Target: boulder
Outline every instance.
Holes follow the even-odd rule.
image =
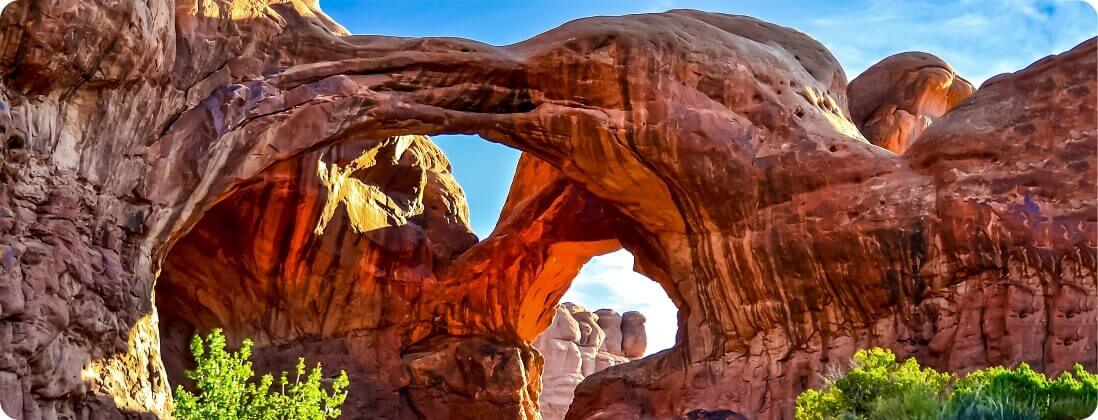
[[[873,65],[849,83],[847,91],[852,120],[870,142],[896,153],[903,153],[920,134],[936,120],[961,101],[973,93],[975,89],[968,81],[957,75],[949,64],[934,55],[920,52],[906,52],[891,56]]]
[[[612,309],[600,309],[594,312],[598,317],[598,324],[605,334],[605,338],[599,351],[620,356],[622,355],[622,316]]]

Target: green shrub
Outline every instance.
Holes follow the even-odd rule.
[[[257,381],[253,380],[254,374],[250,360],[252,349],[252,341],[246,339],[237,352],[225,352],[225,338],[219,329],[213,329],[204,341],[198,334],[191,339],[190,348],[197,365],[196,369],[186,372],[187,377],[195,381],[196,395],[179,386],[175,390],[175,406],[173,413],[176,418],[186,420],[219,420],[223,419],[260,420],[290,419],[319,420],[338,417],[341,413],[340,407],[347,397],[346,389],[349,383],[346,373],[342,371],[331,383],[329,393],[322,385],[322,371],[319,363],[307,373],[304,358],[300,358],[296,367],[296,373],[292,381],[286,372],[282,372],[275,390],[270,389],[276,383],[271,374],[264,375]]]
[[[874,348],[856,351],[850,371],[829,381],[822,390],[806,390],[796,399],[796,418],[810,420],[835,419],[877,419],[890,420],[915,419],[1081,419],[1093,413],[1098,405],[1098,376],[1087,372],[1079,365],[1051,380],[1024,363],[1013,369],[994,367],[973,372],[959,379],[948,373],[941,373],[929,368],[921,368],[913,358],[898,363],[890,350]]]
[[[973,372],[956,382],[951,397],[956,400],[957,410],[968,404],[991,404],[980,401],[985,401],[1004,406],[1004,412],[1025,412],[1028,416],[1013,416],[1008,418],[1071,419],[1083,418],[1093,413],[1098,402],[1098,376],[1085,371],[1081,365],[1076,364],[1071,372],[1065,372],[1054,379],[1049,380],[1042,374],[1033,370],[1027,364],[1023,363],[1013,370],[1000,367],[994,367]]]

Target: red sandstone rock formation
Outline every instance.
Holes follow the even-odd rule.
[[[918,52],[907,52],[891,56],[875,64],[851,81],[847,90],[850,103],[851,119],[870,142],[896,153],[903,153],[910,145],[928,126],[962,100],[972,94],[974,88],[969,82],[957,75],[949,65],[939,58],[930,54]]]
[[[644,316],[634,311],[627,312],[628,328],[623,328],[622,316],[609,309],[601,309],[593,313],[581,306],[567,302],[558,306],[553,321],[547,330],[539,336],[533,345],[543,356],[542,385],[539,408],[542,419],[557,420],[564,418],[573,399],[574,390],[585,377],[608,367],[625,363],[643,356],[645,348]],[[623,348],[628,348],[632,356],[623,353]],[[584,323],[577,322],[577,318],[584,319]]]
[[[565,305],[559,305],[553,321],[549,328],[539,336],[533,345],[543,357],[542,390],[539,401],[539,411],[543,419],[562,419],[572,401],[574,390],[585,377],[582,371],[583,362],[578,344],[581,338],[579,324]]]
[[[647,335],[645,325],[646,319],[644,315],[636,311],[627,311],[622,316],[622,324],[621,328],[622,332],[622,355],[630,359],[636,359],[643,356],[647,347]]]
[[[857,248],[837,247],[836,237],[810,246],[813,264],[844,261],[825,277],[830,283],[872,269],[881,270],[879,280],[865,279],[861,293],[831,297],[830,305],[852,303],[867,315],[883,309],[884,315],[846,333],[832,307],[811,305],[798,311],[805,324],[779,327],[752,340],[745,354],[697,363],[678,355],[609,369],[582,383],[570,412],[571,419],[599,413],[610,416],[640,414],[670,415],[727,398],[756,402],[731,407],[766,418],[782,415],[765,406],[767,400],[790,401],[798,389],[818,383],[823,366],[845,360],[855,348],[882,345],[941,369],[963,372],[987,365],[1035,364],[1050,372],[1061,372],[1077,361],[1092,370],[1095,365],[1095,201],[1096,127],[1095,114],[1096,42],[1092,39],[1061,55],[1049,57],[1017,73],[997,76],[930,127],[902,157],[880,159],[893,162],[900,173],[883,174],[868,182],[879,192],[854,200],[859,212],[838,213],[844,224],[873,226],[874,254],[856,254]],[[659,387],[705,374],[691,393]],[[903,232],[893,248],[881,239]],[[823,197],[809,207],[838,204]],[[908,201],[894,201],[900,191],[910,195]],[[890,207],[873,211],[873,199]],[[786,244],[784,261],[795,263]],[[913,219],[903,215],[921,206]]]
[[[794,396],[859,347],[879,344],[938,368],[959,370],[1024,361],[1052,373],[1078,362],[1096,369],[1096,200],[1095,40],[990,82],[959,104],[966,87],[943,65],[911,68],[905,55],[873,70],[853,86],[849,112],[845,74],[826,49],[802,33],[754,19],[689,11],[578,20],[513,46],[496,47],[465,40],[347,36],[310,1],[124,2],[62,0],[48,4],[20,1],[3,10],[0,40],[0,144],[0,406],[22,418],[165,414],[171,407],[160,342],[170,358],[186,328],[230,322],[233,334],[261,337],[260,363],[272,367],[301,353],[353,371],[352,416],[447,418],[535,418],[542,365],[529,345],[551,322],[556,303],[587,258],[623,246],[636,256],[636,269],[661,284],[680,310],[678,343],[672,350],[598,372],[579,385],[570,418],[667,417],[738,411],[760,419],[787,416]],[[428,180],[446,173],[427,145],[372,175],[354,177],[383,191],[393,202],[350,209],[397,228],[357,233],[340,209],[320,236],[308,237],[322,206],[320,180],[306,177],[320,155],[342,167],[392,135],[471,132],[526,152],[500,224],[492,235],[474,246],[459,213],[460,194]],[[908,146],[902,156],[868,144],[856,126],[878,144]]]

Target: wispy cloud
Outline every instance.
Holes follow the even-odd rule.
[[[985,0],[912,2],[891,0],[869,0],[833,12],[825,16],[787,22],[821,40],[838,58],[851,78],[882,58],[902,51],[924,51],[940,56],[952,65],[957,72],[977,85],[998,73],[1018,70],[1045,56],[1067,50],[1098,32],[1098,17],[1093,8],[1081,2],[1049,0],[1014,0],[992,1]]]

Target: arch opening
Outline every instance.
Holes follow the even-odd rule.
[[[255,342],[256,371],[285,370],[300,354],[334,368],[346,369],[352,378],[351,409],[371,407],[396,416],[411,415],[430,400],[406,389],[433,384],[417,382],[417,374],[435,375],[437,366],[424,366],[425,355],[457,356],[456,341],[489,340],[501,349],[516,348],[524,355],[516,360],[527,383],[526,400],[535,402],[540,369],[530,345],[552,323],[555,307],[581,269],[593,257],[619,250],[626,220],[614,209],[562,175],[557,169],[527,154],[520,158],[504,202],[497,206],[498,222],[479,243],[463,191],[444,152],[428,138],[419,136],[409,141],[359,139],[312,149],[276,163],[238,185],[200,215],[190,230],[180,236],[166,253],[156,290],[164,359],[171,384],[188,384],[183,372],[192,365],[186,344],[192,335],[221,327],[233,345],[248,337]],[[368,192],[332,205],[336,174],[348,176]],[[355,165],[372,152],[372,163],[356,169]],[[476,139],[449,139],[472,143]],[[478,386],[491,387],[494,379]]]
[[[478,241],[468,226],[468,211],[442,151],[425,138],[416,138],[401,151],[393,141],[364,139],[311,150],[275,164],[251,178],[209,208],[166,254],[156,288],[164,361],[172,385],[188,383],[183,374],[192,362],[186,346],[190,335],[221,327],[233,345],[248,337],[256,342],[254,357],[257,371],[288,369],[301,354],[332,369],[346,369],[352,378],[350,410],[370,408],[397,417],[414,415],[401,394],[403,361],[399,358],[416,326],[416,300],[447,264]],[[371,191],[352,205],[382,224],[359,233],[345,203],[339,203],[321,233],[315,232],[331,194],[318,175],[319,166],[346,167],[368,151],[377,153],[376,163],[352,174],[353,181]]]
[[[646,339],[642,355],[647,356],[670,348],[675,345],[678,326],[678,308],[665,291],[658,283],[633,270],[634,256],[624,249],[604,255],[593,257],[581,270],[563,297],[561,302],[572,302],[591,309],[611,309],[622,315],[632,310],[643,314]]]
[[[548,328],[538,334],[532,344],[543,356],[539,408],[543,419],[562,419],[569,408],[575,388],[585,377],[612,366],[624,364],[672,347],[678,327],[677,308],[660,284],[634,271],[632,254],[614,240],[602,245],[587,244],[589,251],[577,253],[575,262],[556,261],[557,266],[565,268],[557,281],[549,281],[543,288],[559,288],[545,297],[559,303],[536,308],[521,308],[520,313],[544,314],[546,307],[554,309]],[[514,212],[522,198],[528,198],[536,188],[552,183],[554,171],[535,163],[529,156],[521,158],[515,152],[513,164],[505,158],[511,149],[467,136],[432,136],[453,163],[454,175],[465,189],[473,226],[486,239],[493,230],[505,235],[509,228],[504,218]],[[484,163],[507,167],[509,162],[517,167],[514,179],[508,178],[504,185],[485,178]],[[583,221],[551,219],[537,222],[563,224]],[[475,154],[463,153],[470,144],[475,145]],[[504,201],[498,194],[509,189],[510,193]]]
[[[541,377],[542,387],[539,405],[542,418],[548,420],[564,419],[575,397],[575,390],[586,378],[611,367],[624,365],[670,348],[675,344],[678,327],[677,307],[658,283],[634,271],[632,254],[623,249],[593,258],[584,265],[570,285],[558,305],[552,324],[534,341],[534,347],[543,355],[544,367]]]

